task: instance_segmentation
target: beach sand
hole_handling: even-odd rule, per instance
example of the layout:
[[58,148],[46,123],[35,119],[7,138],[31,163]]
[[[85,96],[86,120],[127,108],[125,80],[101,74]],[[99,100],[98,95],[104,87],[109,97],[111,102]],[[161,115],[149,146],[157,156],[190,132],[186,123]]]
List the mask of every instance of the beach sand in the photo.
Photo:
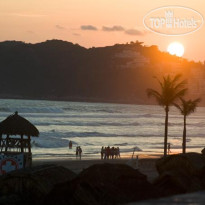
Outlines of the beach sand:
[[152,182],[158,175],[157,171],[155,167],[155,161],[160,157],[158,156],[148,156],[144,155],[146,156],[140,156],[137,164],[136,165],[136,160],[131,160],[131,158],[126,157],[119,159],[111,159],[107,160],[95,159],[90,160],[90,159],[64,159],[66,158],[60,159],[53,159],[55,158],[49,159],[33,159],[33,163],[32,166],[36,166],[40,165],[51,164],[62,166],[73,171],[74,172],[78,174],[79,173],[84,169],[85,169],[92,165],[97,164],[109,163],[116,164],[127,164],[132,167],[136,169],[138,168],[139,171],[147,176],[148,181]]

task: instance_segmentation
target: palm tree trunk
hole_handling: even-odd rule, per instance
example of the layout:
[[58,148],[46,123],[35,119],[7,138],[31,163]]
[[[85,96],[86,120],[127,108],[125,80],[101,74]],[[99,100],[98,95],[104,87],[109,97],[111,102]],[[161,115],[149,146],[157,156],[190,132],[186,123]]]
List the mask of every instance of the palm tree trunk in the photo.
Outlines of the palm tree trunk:
[[186,152],[186,115],[184,115],[184,124],[183,137],[183,143],[182,146],[183,144],[182,149],[184,155]]
[[165,127],[164,142],[164,156],[167,156],[167,146],[168,132],[168,116],[169,108],[167,105],[165,109],[166,114],[165,119]]

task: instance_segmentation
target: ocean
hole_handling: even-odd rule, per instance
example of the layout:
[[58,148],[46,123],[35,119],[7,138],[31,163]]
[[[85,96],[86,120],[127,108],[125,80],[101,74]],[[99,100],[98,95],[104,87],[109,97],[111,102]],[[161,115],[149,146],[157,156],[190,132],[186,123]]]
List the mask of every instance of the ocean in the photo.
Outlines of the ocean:
[[[75,159],[75,150],[76,146],[81,146],[83,151],[82,159],[100,158],[101,146],[120,147],[121,156],[131,156],[134,148],[136,154],[141,155],[163,154],[164,128],[164,122],[165,114],[162,107],[153,105],[139,105],[121,104],[99,103],[75,102],[50,101],[32,100],[22,100],[0,99],[0,121],[17,111],[19,114],[27,119],[37,127],[40,133],[40,137],[32,137],[32,151],[34,159],[51,158],[64,158]],[[199,107],[196,112],[187,118],[187,152],[200,152],[205,146],[205,107]],[[181,153],[183,126],[183,117],[176,108],[171,107],[169,115],[169,131],[168,142],[171,143],[171,151]],[[73,143],[73,148],[69,150],[68,146],[70,139]]]

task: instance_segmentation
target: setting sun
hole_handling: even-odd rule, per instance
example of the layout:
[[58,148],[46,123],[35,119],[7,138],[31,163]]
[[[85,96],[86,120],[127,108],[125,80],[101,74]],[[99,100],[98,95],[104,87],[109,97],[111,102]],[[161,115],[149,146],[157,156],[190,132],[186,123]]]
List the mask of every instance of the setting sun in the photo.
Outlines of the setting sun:
[[179,57],[182,57],[184,53],[184,47],[181,43],[177,42],[174,42],[170,44],[169,45],[167,49],[167,50],[171,55],[175,55]]

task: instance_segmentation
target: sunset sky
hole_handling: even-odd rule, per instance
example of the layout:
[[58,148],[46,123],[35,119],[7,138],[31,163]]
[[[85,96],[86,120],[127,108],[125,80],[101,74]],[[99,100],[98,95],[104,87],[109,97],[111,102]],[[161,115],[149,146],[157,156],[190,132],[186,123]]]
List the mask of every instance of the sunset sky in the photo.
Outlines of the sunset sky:
[[15,40],[29,42],[33,43],[40,42],[50,39],[60,39],[79,44],[86,47],[94,47],[112,45],[118,43],[124,43],[138,40],[143,41],[145,45],[158,45],[160,50],[165,51],[170,43],[174,41],[179,41],[184,45],[185,49],[184,57],[190,60],[205,61],[205,40],[205,25],[199,30],[191,34],[176,37],[164,36],[150,32],[144,28],[143,21],[143,17],[151,10],[162,6],[177,5],[188,7],[193,9],[205,16],[205,2],[202,0],[146,0],[0,0],[0,41],[11,40]]

